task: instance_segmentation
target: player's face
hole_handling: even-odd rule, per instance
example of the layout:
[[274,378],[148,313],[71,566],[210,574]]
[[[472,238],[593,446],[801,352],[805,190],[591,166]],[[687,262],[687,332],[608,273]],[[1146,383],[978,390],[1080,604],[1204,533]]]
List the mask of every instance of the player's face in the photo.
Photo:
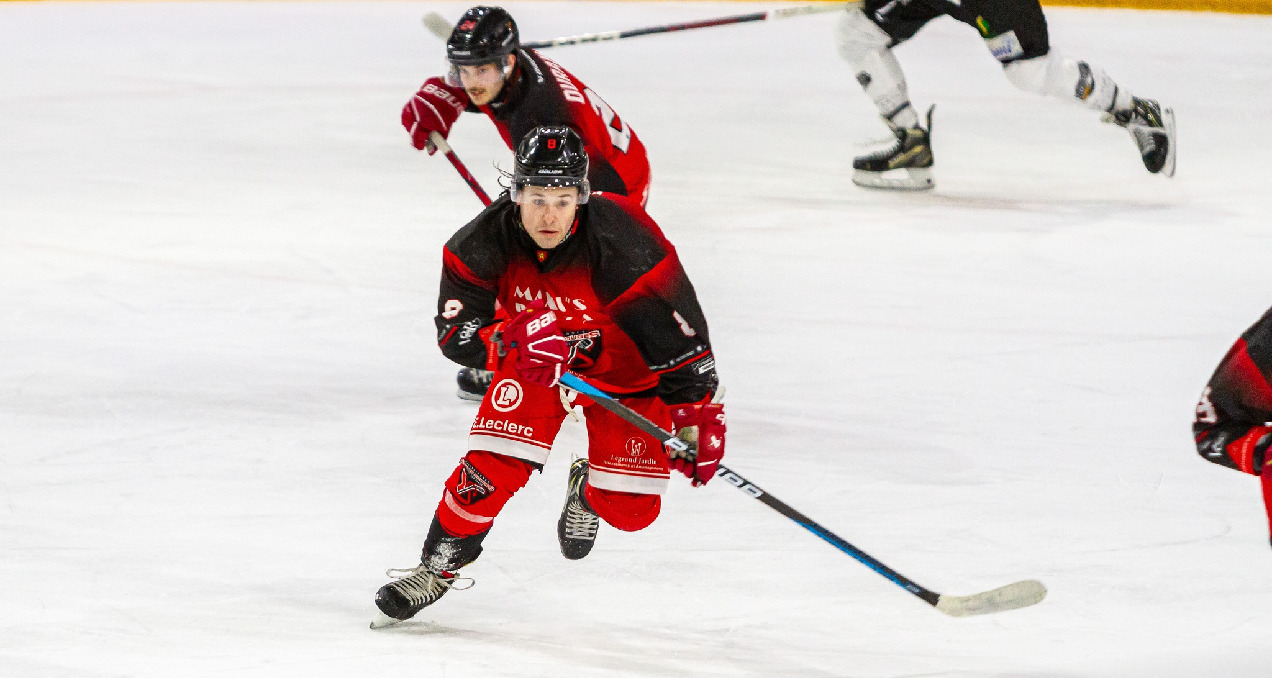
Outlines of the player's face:
[[574,187],[564,187],[552,188],[532,186],[526,186],[520,193],[521,221],[527,233],[541,249],[552,249],[559,245],[569,233],[574,222],[578,206],[578,189]]
[[[462,65],[456,66],[461,83],[473,104],[480,106],[488,104],[498,96],[505,82],[505,64],[492,63],[477,65]],[[516,57],[509,55],[507,59],[507,68],[511,66]]]

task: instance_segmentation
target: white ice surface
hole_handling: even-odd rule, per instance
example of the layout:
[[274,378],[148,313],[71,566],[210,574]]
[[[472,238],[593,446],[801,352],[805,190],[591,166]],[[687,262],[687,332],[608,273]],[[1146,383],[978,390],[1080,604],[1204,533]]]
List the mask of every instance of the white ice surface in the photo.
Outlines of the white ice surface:
[[[869,192],[850,185],[851,159],[885,131],[832,45],[829,15],[558,49],[552,55],[605,97],[647,143],[655,170],[651,212],[678,246],[710,320],[731,416],[729,463],[756,482],[911,578],[938,591],[961,595],[1036,576],[1051,588],[1042,605],[996,616],[951,620],[728,485],[672,486],[659,522],[639,534],[605,530],[586,561],[563,561],[553,538],[568,456],[582,445],[581,425],[567,425],[550,466],[511,502],[470,574],[478,583],[392,631],[367,630],[384,568],[411,565],[476,408],[453,397],[455,368],[432,345],[441,242],[476,212],[478,203],[444,160],[415,153],[397,122],[401,103],[442,64],[442,47],[419,23],[426,10],[457,18],[465,4],[404,2],[0,3],[0,677],[374,676],[712,676],[1252,678],[1271,674],[1272,559],[1256,480],[1199,460],[1188,435],[1193,402],[1225,349],[1269,304],[1272,21],[1263,17],[1049,9],[1054,47],[1101,65],[1123,85],[1173,105],[1180,121],[1179,173],[1172,182],[1144,173],[1128,135],[1083,110],[1014,91],[971,29],[943,19],[897,50],[920,108],[936,101],[937,190],[924,195]],[[523,3],[511,5],[528,39],[760,10],[750,3]],[[510,156],[487,120],[469,115],[451,142],[490,189]]]

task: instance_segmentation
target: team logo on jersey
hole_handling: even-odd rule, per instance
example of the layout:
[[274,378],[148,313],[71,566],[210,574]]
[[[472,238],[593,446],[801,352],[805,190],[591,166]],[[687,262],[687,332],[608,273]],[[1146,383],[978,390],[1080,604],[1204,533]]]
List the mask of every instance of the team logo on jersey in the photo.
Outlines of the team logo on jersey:
[[491,403],[494,408],[501,412],[508,412],[519,407],[523,398],[523,390],[518,382],[509,378],[500,381],[492,390]]
[[563,333],[570,347],[566,363],[570,368],[583,370],[593,367],[599,358],[602,351],[602,336],[600,330],[571,330]]
[[627,453],[632,457],[639,457],[643,455],[646,449],[646,444],[644,440],[638,437],[633,436],[628,439],[625,446]]
[[465,458],[461,462],[459,473],[453,493],[457,500],[462,504],[467,505],[488,495],[494,490],[493,484],[486,478]]
[[462,302],[456,299],[450,299],[445,302],[442,314],[442,318],[451,319],[457,316],[463,308]]

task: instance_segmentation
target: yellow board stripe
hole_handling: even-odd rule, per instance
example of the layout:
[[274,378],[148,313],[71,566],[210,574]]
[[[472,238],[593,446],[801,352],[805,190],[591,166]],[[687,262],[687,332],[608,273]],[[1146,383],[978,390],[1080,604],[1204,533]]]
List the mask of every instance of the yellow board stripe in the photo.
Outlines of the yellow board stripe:
[[[1272,14],[1272,0],[1041,0],[1041,4],[1045,6],[1107,8],[1154,10],[1200,11],[1247,14]],[[841,2],[844,0],[802,0],[806,2]],[[21,2],[38,2],[44,0],[0,0],[0,2],[10,1]],[[772,0],[742,0],[748,2],[761,2],[772,4]],[[798,5],[800,0],[794,0]]]

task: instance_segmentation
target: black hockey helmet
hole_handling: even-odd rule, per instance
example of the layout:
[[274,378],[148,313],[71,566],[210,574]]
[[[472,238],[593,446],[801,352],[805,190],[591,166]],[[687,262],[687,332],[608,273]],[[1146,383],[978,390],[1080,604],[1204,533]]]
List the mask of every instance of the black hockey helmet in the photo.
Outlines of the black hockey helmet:
[[587,179],[589,163],[581,137],[571,128],[561,125],[537,127],[527,134],[518,145],[515,158],[511,189],[512,199],[519,203],[524,186],[561,187],[577,187],[579,191],[578,204],[586,203],[590,192],[590,185]]
[[479,65],[492,62],[499,62],[504,57],[517,51],[520,46],[519,35],[516,23],[507,11],[499,7],[476,6],[467,10],[453,29],[446,46],[448,60],[455,65]]

